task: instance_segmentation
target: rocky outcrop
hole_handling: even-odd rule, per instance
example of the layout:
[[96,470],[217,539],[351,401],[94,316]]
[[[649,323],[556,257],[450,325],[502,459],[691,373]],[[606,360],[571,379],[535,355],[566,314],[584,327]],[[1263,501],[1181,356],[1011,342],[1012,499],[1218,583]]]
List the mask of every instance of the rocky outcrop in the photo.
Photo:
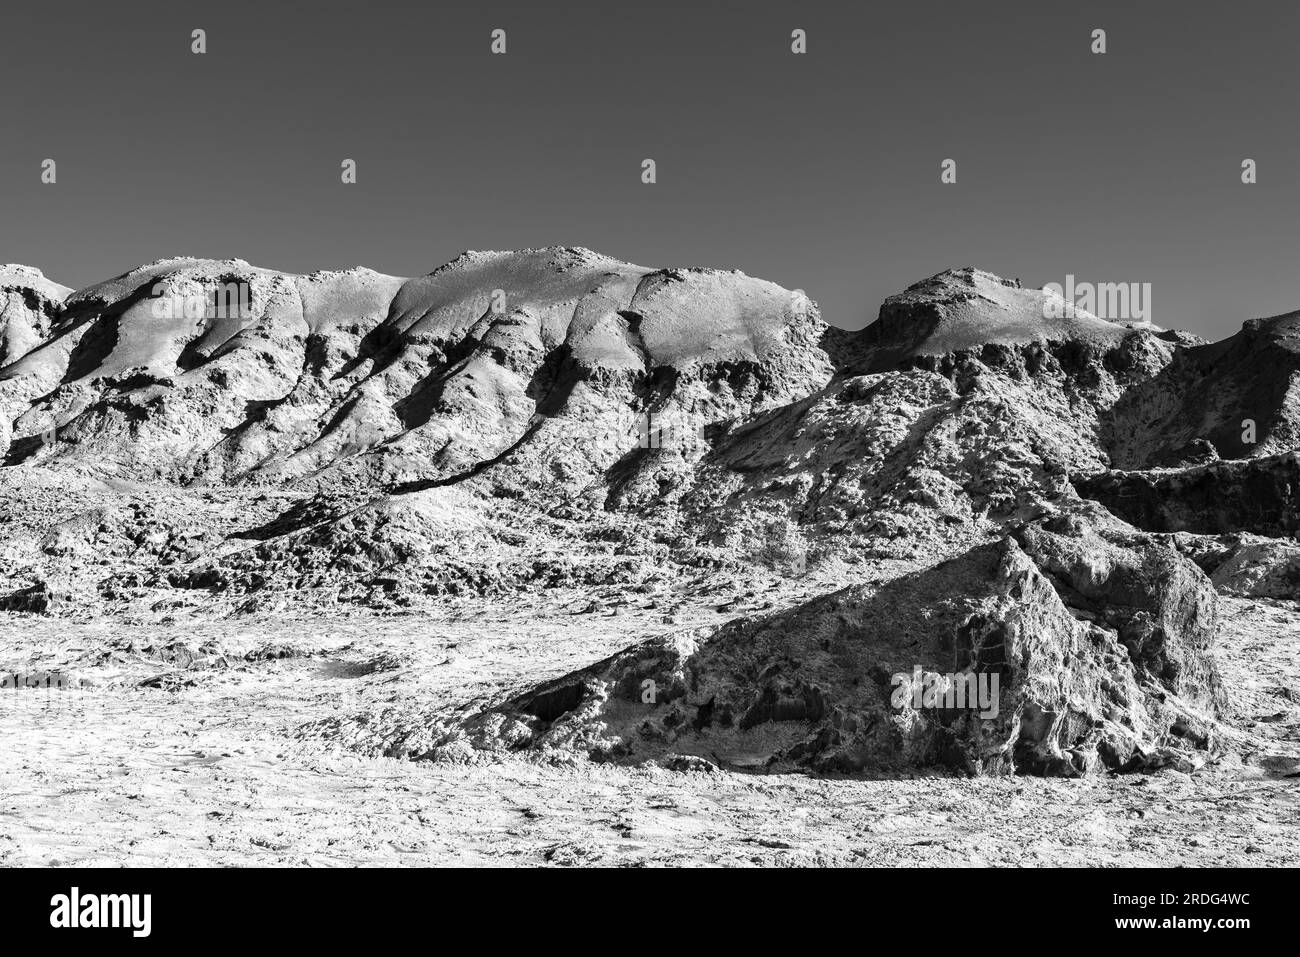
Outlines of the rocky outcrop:
[[49,336],[52,324],[64,301],[74,291],[47,280],[39,270],[24,266],[0,264],[0,369],[28,352]]
[[1226,459],[1273,456],[1300,447],[1300,312],[1247,321],[1238,333],[1218,343],[1189,342],[1159,374],[1131,388],[1109,413],[1103,434],[1115,467],[1132,470],[1184,465],[1196,462],[1208,453]]
[[1300,529],[1300,457],[1294,451],[1267,458],[1223,461],[1181,469],[1161,469],[1141,471],[1110,471],[1073,477],[1073,484],[1081,496],[1098,501],[1115,514],[1138,527],[1159,533],[1184,531],[1211,534],[1247,532],[1270,536],[1294,536]]
[[1213,571],[1212,580],[1216,587],[1226,593],[1249,597],[1300,600],[1300,545],[1292,541],[1280,541],[1265,539],[1255,539],[1243,542]]
[[524,444],[550,445],[548,421],[682,414],[707,423],[800,398],[830,378],[830,363],[817,344],[824,327],[812,302],[774,285],[736,273],[694,269],[647,270],[579,249],[556,248],[515,253],[468,253],[423,278],[404,280],[362,269],[298,277],[259,269],[240,261],[166,260],[69,296],[45,341],[0,372],[0,413],[17,437],[37,436],[55,426],[53,441],[27,442],[10,449],[8,465],[32,462],[133,479],[262,484],[309,480],[334,487],[446,480],[465,475]]
[[494,708],[447,726],[429,756],[436,759],[478,749],[580,750],[602,760],[672,760],[686,754],[729,766],[879,773],[933,765],[973,773],[1085,774],[1104,769],[1148,768],[1168,763],[1196,766],[1214,747],[1214,716],[1222,700],[1212,652],[1217,611],[1215,591],[1197,567],[1173,551],[1111,520],[1093,524],[1084,513],[1024,527],[1008,537],[878,588],[851,587],[784,613],[644,642],[589,668],[547,683]]
[[1160,372],[1171,359],[1177,339],[1155,327],[1117,323],[1100,319],[1081,309],[1068,308],[1043,290],[1022,288],[1018,280],[1005,280],[984,271],[969,267],[946,271],[914,285],[883,302],[877,320],[862,331],[854,349],[845,350],[844,366],[858,372],[882,372],[913,368],[938,372],[961,381],[990,370],[1016,380],[1050,381],[1101,408],[1110,406],[1127,387]]
[[[972,773],[1076,774],[1202,761],[1217,748],[1216,587],[1242,595],[1287,595],[1292,557],[1274,538],[1295,533],[1297,462],[1290,447],[1292,319],[1268,320],[1213,348],[1185,335],[1059,309],[1047,294],[972,268],[946,271],[887,299],[876,322],[856,334],[828,328],[807,296],[733,271],[633,266],[578,247],[471,253],[413,280],[360,269],[295,276],[231,260],[164,259],[76,293],[9,267],[0,384],[1,606],[26,613],[65,614],[76,608],[209,608],[236,615],[289,604],[420,610],[566,589],[579,610],[597,589],[670,595],[744,574],[754,595],[814,569],[825,593],[766,615],[655,639],[494,706],[437,718],[437,757],[503,748],[631,760],[894,774],[930,766]],[[1235,449],[1206,424],[1231,419],[1254,407],[1259,448]]]

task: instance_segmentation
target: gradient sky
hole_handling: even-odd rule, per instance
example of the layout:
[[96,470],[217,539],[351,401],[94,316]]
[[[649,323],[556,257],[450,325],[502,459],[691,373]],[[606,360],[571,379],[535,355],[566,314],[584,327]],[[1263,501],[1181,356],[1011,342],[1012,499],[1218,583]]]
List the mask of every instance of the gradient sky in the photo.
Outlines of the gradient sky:
[[[163,256],[234,257],[293,272],[362,265],[396,275],[423,275],[464,250],[577,244],[646,266],[703,265],[734,268],[809,292],[830,322],[855,329],[874,318],[883,297],[949,266],[976,265],[1032,285],[1077,280],[1152,283],[1153,321],[1221,338],[1249,318],[1300,308],[1296,212],[1300,207],[1300,98],[1294,49],[1300,5],[1278,2],[1233,4],[1010,2],[905,3],[571,0],[434,2],[4,2],[0,22],[0,261],[33,264],[55,280],[78,288]],[[489,32],[507,29],[509,53],[489,55]],[[807,29],[809,53],[790,54],[790,30]],[[1258,161],[1259,184],[1240,183],[1242,158]],[[1107,29],[1109,53],[1089,52],[1092,28]],[[958,160],[958,184],[940,184],[940,162]],[[358,184],[340,183],[342,159],[358,160]],[[207,29],[208,54],[189,52],[194,27]],[[39,182],[44,157],[58,161],[57,185]],[[658,162],[658,184],[640,183],[644,157]]]

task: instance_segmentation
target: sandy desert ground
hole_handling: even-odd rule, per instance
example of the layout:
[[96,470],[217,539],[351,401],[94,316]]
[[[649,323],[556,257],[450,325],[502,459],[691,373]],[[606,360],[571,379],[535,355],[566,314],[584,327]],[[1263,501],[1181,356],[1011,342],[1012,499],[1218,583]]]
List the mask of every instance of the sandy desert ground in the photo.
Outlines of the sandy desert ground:
[[[572,616],[555,598],[531,608],[463,607],[443,618],[402,615],[245,621],[72,622],[11,616],[0,624],[7,665],[31,673],[58,668],[95,684],[86,688],[12,691],[0,697],[0,775],[6,783],[0,802],[0,863],[7,865],[196,865],[323,866],[496,864],[639,866],[707,864],[737,865],[1286,866],[1300,853],[1300,608],[1293,603],[1229,601],[1220,659],[1234,724],[1253,739],[1253,751],[1188,773],[1171,770],[1070,780],[1031,777],[967,778],[936,774],[869,780],[731,770],[686,771],[496,756],[463,765],[406,760],[381,753],[419,728],[423,715],[575,668],[625,645],[628,635],[666,629],[652,610]],[[176,644],[206,650],[204,659],[186,664],[165,650]],[[366,734],[336,717],[369,714]],[[693,619],[701,624],[730,614],[702,607]],[[338,738],[336,725],[353,729],[348,740]]]

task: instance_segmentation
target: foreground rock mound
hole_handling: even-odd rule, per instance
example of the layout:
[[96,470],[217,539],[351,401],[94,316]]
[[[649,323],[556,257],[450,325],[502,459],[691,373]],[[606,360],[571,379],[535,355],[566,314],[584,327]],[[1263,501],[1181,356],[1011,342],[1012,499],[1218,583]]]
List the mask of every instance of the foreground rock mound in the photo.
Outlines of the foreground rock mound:
[[1222,697],[1212,655],[1217,606],[1214,589],[1199,568],[1172,550],[1103,516],[1069,515],[1021,528],[1015,534],[876,589],[852,587],[773,616],[655,639],[446,727],[432,758],[463,754],[464,748],[581,751],[599,759],[680,761],[682,754],[735,767],[887,772],[931,766],[979,774],[1026,773],[1081,775],[1096,771],[1198,765],[1214,747],[1213,724]]

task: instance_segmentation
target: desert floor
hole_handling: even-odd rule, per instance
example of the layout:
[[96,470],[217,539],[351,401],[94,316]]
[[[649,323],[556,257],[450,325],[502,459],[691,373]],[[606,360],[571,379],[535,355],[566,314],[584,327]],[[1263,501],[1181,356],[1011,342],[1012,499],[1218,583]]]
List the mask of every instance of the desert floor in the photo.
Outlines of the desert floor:
[[554,764],[516,756],[454,765],[383,756],[417,748],[428,714],[499,696],[592,662],[641,636],[746,612],[744,601],[666,622],[660,611],[629,606],[578,613],[558,602],[461,608],[439,615],[292,617],[75,622],[26,616],[0,617],[0,670],[30,673],[59,667],[87,681],[84,688],[7,690],[0,694],[0,860],[3,865],[740,865],[1294,865],[1300,851],[1300,611],[1296,604],[1225,599],[1219,659],[1230,702],[1227,722],[1241,740],[1235,752],[1190,775],[1175,771],[1067,780],[1028,778],[974,779],[933,776],[871,780],[600,765],[580,759]]

